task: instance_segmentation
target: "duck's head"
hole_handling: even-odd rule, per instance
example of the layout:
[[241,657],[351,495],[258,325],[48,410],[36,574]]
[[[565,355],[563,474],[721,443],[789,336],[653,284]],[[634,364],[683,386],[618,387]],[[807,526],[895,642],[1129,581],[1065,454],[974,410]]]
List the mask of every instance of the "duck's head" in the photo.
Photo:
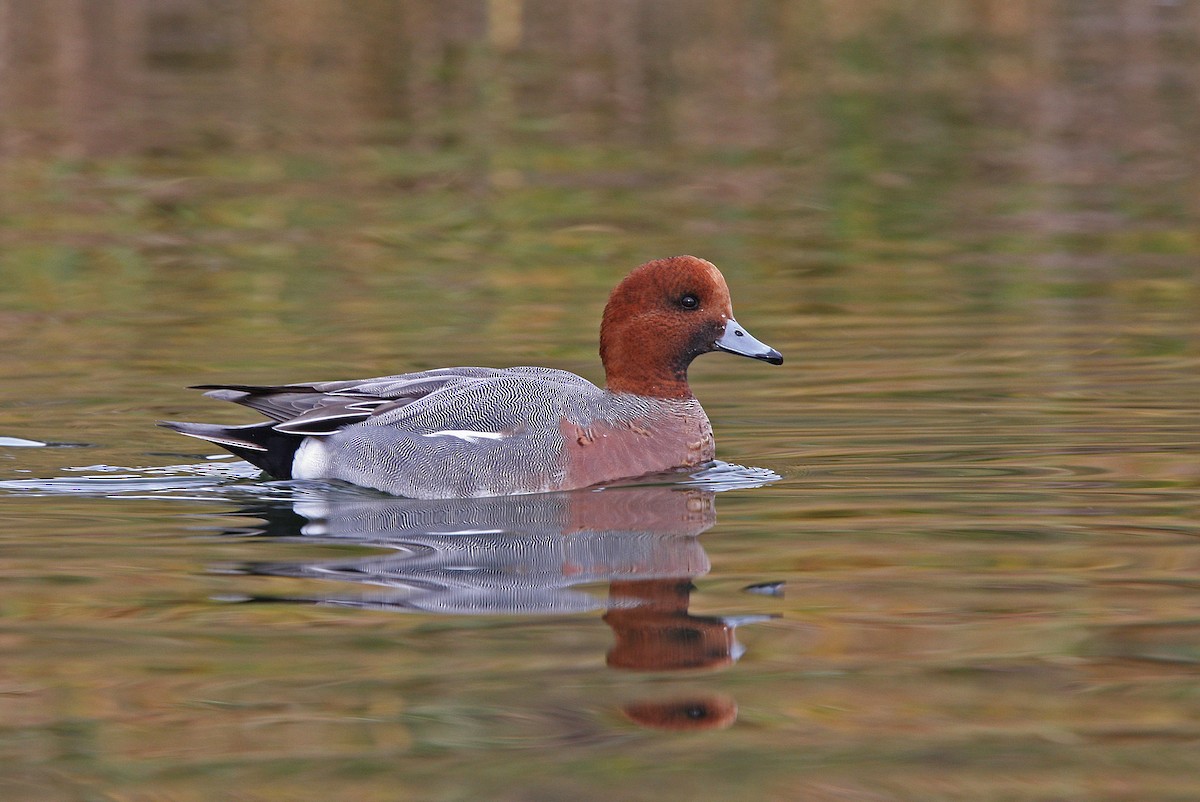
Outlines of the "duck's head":
[[708,261],[691,256],[678,256],[651,261],[635,269],[613,290],[605,309],[601,326],[600,351],[609,391],[665,398],[686,398],[692,396],[687,380],[687,368],[698,354],[720,350],[777,364],[783,363],[782,354],[751,336],[733,317],[729,291],[721,272]]

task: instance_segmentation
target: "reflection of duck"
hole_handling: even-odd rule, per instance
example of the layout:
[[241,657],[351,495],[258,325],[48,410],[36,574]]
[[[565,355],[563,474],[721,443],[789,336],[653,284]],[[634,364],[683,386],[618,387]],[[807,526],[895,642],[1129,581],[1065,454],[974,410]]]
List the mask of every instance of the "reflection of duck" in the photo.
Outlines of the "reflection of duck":
[[[687,611],[693,578],[708,572],[711,564],[696,537],[715,524],[715,492],[681,485],[613,487],[606,490],[455,500],[424,500],[332,494],[297,502],[293,509],[276,508],[248,511],[268,524],[256,531],[262,535],[291,536],[390,549],[389,555],[310,563],[258,563],[242,566],[245,573],[338,580],[387,588],[365,596],[329,595],[313,601],[329,604],[455,614],[554,614],[608,608],[605,618],[618,639],[608,659],[614,667],[648,670],[713,667],[736,661],[742,651],[732,635],[736,625],[762,617],[692,617]],[[575,587],[609,581],[608,604]]]
[[[326,595],[313,602],[443,614],[554,614],[608,608],[604,618],[616,637],[607,659],[611,667],[648,671],[725,667],[737,660],[742,651],[733,634],[737,625],[769,616],[691,616],[687,610],[693,580],[711,567],[697,537],[715,524],[715,492],[679,485],[610,488],[605,490],[460,500],[417,500],[332,493],[297,503],[294,508],[252,512],[268,524],[258,532],[264,536],[293,537],[390,549],[391,555],[306,563],[261,563],[244,566],[248,573],[339,580],[384,588],[367,596]],[[695,692],[683,697],[637,700],[621,706],[626,717],[642,726],[674,730],[723,728],[737,718],[737,702],[721,693]],[[607,603],[576,587],[606,581],[610,589]]]
[[599,582],[664,580],[685,583],[709,570],[709,562],[696,537],[715,523],[714,492],[676,486],[651,486],[565,493],[458,500],[428,500],[332,495],[296,504],[294,510],[254,510],[253,515],[268,519],[268,527],[259,531],[390,549],[393,554],[315,563],[269,563],[244,566],[248,573],[341,580],[386,588],[365,597],[328,596],[317,601],[332,604],[466,614],[561,613],[604,608],[604,602],[576,587]]

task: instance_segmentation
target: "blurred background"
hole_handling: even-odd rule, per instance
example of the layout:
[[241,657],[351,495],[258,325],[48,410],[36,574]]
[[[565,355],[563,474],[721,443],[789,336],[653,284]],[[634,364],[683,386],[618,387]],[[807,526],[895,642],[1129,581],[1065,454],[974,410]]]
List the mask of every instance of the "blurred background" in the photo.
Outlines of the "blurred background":
[[[591,341],[606,291],[629,267],[662,255],[693,251],[729,271],[735,299],[794,326],[848,301],[921,296],[1022,308],[1031,297],[1114,294],[1194,307],[1200,180],[1200,8],[1172,0],[825,2],[753,0],[392,0],[272,2],[268,0],[0,0],[0,254],[8,347],[21,350],[48,315],[127,317],[156,336],[92,334],[130,367],[159,358],[193,376],[212,365],[182,352],[176,334],[201,328],[229,371],[232,344],[256,370],[280,357],[252,335],[278,331],[325,366],[334,355],[369,373],[396,356],[394,341],[367,334],[392,327],[400,309],[426,332],[452,331],[470,350],[503,335],[513,358],[535,358],[548,344],[533,329],[552,330],[566,358]],[[564,321],[559,301],[567,286],[583,314]],[[467,304],[442,303],[456,292],[473,294]]]

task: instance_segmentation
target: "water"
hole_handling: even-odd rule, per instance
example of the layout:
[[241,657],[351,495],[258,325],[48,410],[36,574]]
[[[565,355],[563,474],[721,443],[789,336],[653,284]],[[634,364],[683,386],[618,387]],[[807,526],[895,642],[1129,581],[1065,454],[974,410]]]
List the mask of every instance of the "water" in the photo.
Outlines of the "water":
[[[20,115],[5,118],[0,203],[0,796],[6,800],[433,799],[1191,800],[1200,797],[1200,608],[1200,245],[1196,199],[1195,8],[1189,3],[1060,4],[1049,10],[929,3],[891,12],[860,4],[716,4],[692,15],[680,4],[626,4],[601,26],[582,5],[562,20],[531,0],[513,41],[512,3],[458,4],[449,18],[382,3],[359,19],[317,2],[293,20],[267,20],[234,3],[219,20],[184,2],[150,13],[145,60],[114,61],[138,80],[102,86],[141,126],[83,106],[72,82],[109,80],[55,60],[78,31],[20,38],[24,60],[0,82]],[[608,289],[637,262],[686,251],[714,260],[727,274],[739,322],[787,357],[779,368],[715,353],[694,364],[691,384],[714,422],[720,464],[698,475],[572,493],[466,503],[401,501],[339,485],[266,481],[240,461],[153,426],[155,419],[250,421],[254,414],[183,389],[187,384],[335,379],[458,364],[549,364],[599,380],[595,331]],[[7,14],[28,33],[50,24],[25,6]],[[334,114],[301,87],[336,87]],[[43,106],[42,83],[61,82],[63,107]],[[350,40],[362,51],[341,60],[327,44]],[[84,38],[98,53],[140,45]],[[388,31],[415,31],[391,57]]]

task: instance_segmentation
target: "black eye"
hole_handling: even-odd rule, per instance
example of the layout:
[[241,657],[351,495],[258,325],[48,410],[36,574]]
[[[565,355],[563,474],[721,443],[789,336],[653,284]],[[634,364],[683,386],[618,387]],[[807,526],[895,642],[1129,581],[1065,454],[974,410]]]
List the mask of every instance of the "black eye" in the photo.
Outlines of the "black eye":
[[686,294],[680,298],[679,303],[684,309],[692,310],[698,308],[699,304],[698,298],[694,295],[690,294]]

